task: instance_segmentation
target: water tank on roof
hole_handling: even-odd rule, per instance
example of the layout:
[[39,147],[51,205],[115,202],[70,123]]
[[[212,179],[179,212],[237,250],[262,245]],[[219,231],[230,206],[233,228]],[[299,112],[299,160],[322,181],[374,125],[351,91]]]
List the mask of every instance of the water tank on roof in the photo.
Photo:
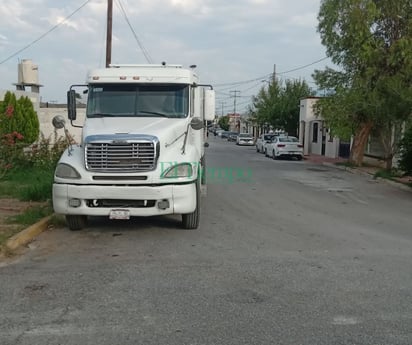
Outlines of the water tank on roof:
[[37,85],[39,84],[38,73],[38,66],[33,64],[32,60],[27,59],[23,59],[18,65],[18,84],[22,84]]

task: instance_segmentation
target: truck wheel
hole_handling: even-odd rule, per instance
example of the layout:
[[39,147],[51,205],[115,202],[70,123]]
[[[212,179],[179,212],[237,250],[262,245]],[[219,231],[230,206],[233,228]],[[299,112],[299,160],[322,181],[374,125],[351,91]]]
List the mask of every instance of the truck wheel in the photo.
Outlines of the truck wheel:
[[66,221],[70,230],[75,231],[83,229],[86,226],[87,222],[87,216],[81,215],[66,215]]
[[200,214],[200,191],[199,180],[197,180],[196,183],[196,206],[195,210],[191,213],[187,214],[182,214],[182,227],[185,229],[197,229],[199,224]]

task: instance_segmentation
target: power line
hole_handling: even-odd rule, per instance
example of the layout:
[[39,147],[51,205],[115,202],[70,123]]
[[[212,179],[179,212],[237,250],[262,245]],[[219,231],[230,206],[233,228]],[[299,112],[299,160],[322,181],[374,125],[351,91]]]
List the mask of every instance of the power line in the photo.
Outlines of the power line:
[[52,27],[47,31],[36,39],[19,50],[0,62],[0,66],[1,65],[17,55],[27,49],[33,45],[38,42],[61,25],[64,23],[85,6],[92,0],[87,0],[79,7],[68,16],[62,21]]
[[[229,86],[229,88],[219,90],[223,91],[232,87],[230,86],[240,85],[250,83],[256,81],[263,80],[261,79],[273,78],[274,74],[275,73],[270,73],[270,74],[257,78],[248,80],[232,82],[219,84],[214,84],[214,87],[225,86]],[[328,57],[324,57],[324,58],[319,59],[308,64],[285,71],[281,72],[276,72],[276,75],[289,73],[303,69],[328,59]]]
[[273,75],[271,74],[267,75],[265,75],[265,76],[249,80],[235,82],[227,83],[218,84],[214,84],[214,87],[225,86],[233,86],[238,85],[245,84],[267,78],[267,77]]
[[280,72],[275,73],[278,74],[284,74],[292,72],[303,69],[305,68],[313,65],[323,61],[327,59],[328,59],[328,57],[324,57],[324,58],[317,60],[309,64],[299,67],[286,71]]
[[153,63],[153,61],[150,55],[143,45],[139,38],[138,37],[130,22],[122,4],[120,0],[116,0],[118,1],[116,2],[119,6],[121,10],[122,11],[126,21],[133,34],[133,35],[148,63]]

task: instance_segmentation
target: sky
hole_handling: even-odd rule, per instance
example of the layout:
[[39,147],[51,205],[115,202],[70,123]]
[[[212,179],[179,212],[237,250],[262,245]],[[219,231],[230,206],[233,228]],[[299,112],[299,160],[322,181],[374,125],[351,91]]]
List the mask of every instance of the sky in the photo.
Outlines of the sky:
[[[218,113],[241,112],[245,112],[253,97],[262,87],[266,87],[274,71],[279,79],[305,79],[312,88],[317,89],[311,76],[315,69],[322,69],[332,65],[326,54],[317,29],[320,0],[121,0],[113,0],[113,24],[112,63],[132,63],[136,64],[159,63],[179,64],[187,67],[194,64],[202,83],[213,85],[216,91],[216,105]],[[41,85],[41,99],[45,102],[65,102],[67,89],[73,84],[84,84],[87,70],[105,66],[107,0],[0,0],[0,89],[14,89],[13,83],[17,82],[18,63],[29,58],[39,69],[39,81]]]

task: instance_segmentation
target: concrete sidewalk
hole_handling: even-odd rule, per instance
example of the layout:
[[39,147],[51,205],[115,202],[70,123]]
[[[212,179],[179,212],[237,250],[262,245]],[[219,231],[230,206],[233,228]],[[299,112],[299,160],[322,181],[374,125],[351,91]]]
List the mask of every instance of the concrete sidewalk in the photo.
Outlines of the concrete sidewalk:
[[[351,167],[344,164],[348,162],[348,159],[342,158],[331,158],[320,155],[315,155],[311,154],[313,155],[304,156],[304,160],[309,163],[329,166],[343,170],[353,173],[357,173],[376,178],[376,174],[385,169],[380,165],[374,166],[367,160],[367,166],[355,167]],[[392,179],[384,178],[378,178],[395,186],[401,187],[403,189],[412,191],[412,176],[404,176],[400,177],[393,177]]]
[[342,158],[341,157],[337,158],[332,158],[320,155],[311,154],[311,155],[304,156],[304,160],[308,162],[310,162],[315,164],[332,163],[330,164],[343,163],[348,162],[348,159]]

